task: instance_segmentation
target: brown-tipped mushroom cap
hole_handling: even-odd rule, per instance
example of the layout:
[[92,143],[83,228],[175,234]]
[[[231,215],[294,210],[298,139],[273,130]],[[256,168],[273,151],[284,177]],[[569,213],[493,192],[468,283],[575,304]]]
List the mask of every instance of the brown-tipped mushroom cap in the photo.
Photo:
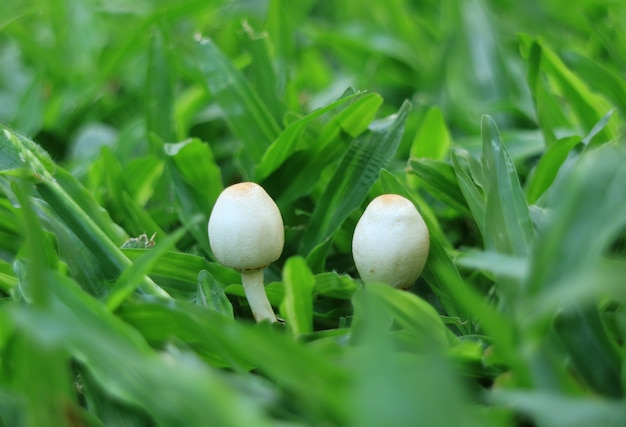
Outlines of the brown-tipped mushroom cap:
[[272,199],[260,185],[250,182],[244,182],[227,187],[217,199],[208,223],[208,231],[211,248],[217,260],[223,265],[240,270],[255,270],[263,268],[279,258],[282,252],[284,243],[284,228],[282,219],[279,209]]
[[366,208],[356,227],[352,241],[353,256],[357,270],[365,283],[372,282],[386,283],[394,287],[403,288],[411,286],[422,272],[429,252],[429,233],[425,223],[413,203],[401,196],[393,194],[385,194],[374,199]]

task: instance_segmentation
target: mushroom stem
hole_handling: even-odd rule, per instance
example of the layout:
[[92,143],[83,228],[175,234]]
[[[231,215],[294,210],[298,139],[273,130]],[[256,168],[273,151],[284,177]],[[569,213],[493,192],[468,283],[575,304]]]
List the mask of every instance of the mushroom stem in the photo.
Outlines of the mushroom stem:
[[242,282],[246,297],[249,303],[253,316],[257,323],[266,320],[268,320],[273,323],[278,321],[267,297],[264,287],[263,274],[263,269],[259,270],[241,271]]

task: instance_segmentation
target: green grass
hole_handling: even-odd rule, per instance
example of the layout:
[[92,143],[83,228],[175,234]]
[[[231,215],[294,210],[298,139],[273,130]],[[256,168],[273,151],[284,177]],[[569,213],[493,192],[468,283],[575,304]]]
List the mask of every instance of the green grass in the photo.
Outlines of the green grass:
[[[0,426],[492,426],[620,426],[625,421],[626,247],[626,75],[626,5],[612,0],[469,1],[285,1],[162,1],[32,0],[0,4]],[[265,270],[268,297],[285,324],[254,324],[237,272],[217,264],[210,250],[206,223],[222,188],[245,179],[260,183],[277,202],[285,222],[285,249],[280,259]],[[407,293],[376,283],[363,288],[351,258],[351,235],[369,200],[383,193],[401,194],[415,202],[430,230],[431,249],[424,273]]]

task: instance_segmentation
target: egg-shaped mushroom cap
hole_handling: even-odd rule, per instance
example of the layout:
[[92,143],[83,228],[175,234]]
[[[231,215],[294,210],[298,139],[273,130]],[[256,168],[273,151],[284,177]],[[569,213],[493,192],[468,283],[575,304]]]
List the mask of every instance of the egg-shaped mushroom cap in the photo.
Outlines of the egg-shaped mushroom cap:
[[386,194],[376,197],[366,208],[355,229],[352,242],[353,256],[357,270],[365,283],[374,282],[385,283],[398,288],[410,287],[420,275],[424,267],[429,251],[429,232],[423,219],[411,201],[401,196],[393,194]]
[[241,270],[251,270],[262,269],[280,257],[284,244],[284,227],[280,212],[274,201],[260,185],[250,182],[244,182],[227,187],[219,196],[215,204],[208,223],[208,233],[211,248],[216,259],[225,266]]

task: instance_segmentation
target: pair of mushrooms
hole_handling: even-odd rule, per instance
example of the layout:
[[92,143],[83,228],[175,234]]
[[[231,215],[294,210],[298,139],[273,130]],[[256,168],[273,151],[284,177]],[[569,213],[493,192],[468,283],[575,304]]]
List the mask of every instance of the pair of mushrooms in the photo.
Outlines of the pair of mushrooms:
[[[219,196],[209,219],[208,230],[210,245],[215,257],[222,265],[236,269],[241,273],[244,290],[254,317],[257,322],[265,321],[276,322],[276,317],[265,293],[263,279],[263,269],[281,256],[284,243],[284,227],[280,212],[276,204],[260,185],[250,182],[244,182],[227,187]],[[406,288],[412,285],[423,270],[429,250],[429,233],[424,221],[413,204],[404,197],[393,194],[385,194],[374,199],[366,208],[355,229],[352,246],[355,265],[364,282],[382,282],[397,288]]]

